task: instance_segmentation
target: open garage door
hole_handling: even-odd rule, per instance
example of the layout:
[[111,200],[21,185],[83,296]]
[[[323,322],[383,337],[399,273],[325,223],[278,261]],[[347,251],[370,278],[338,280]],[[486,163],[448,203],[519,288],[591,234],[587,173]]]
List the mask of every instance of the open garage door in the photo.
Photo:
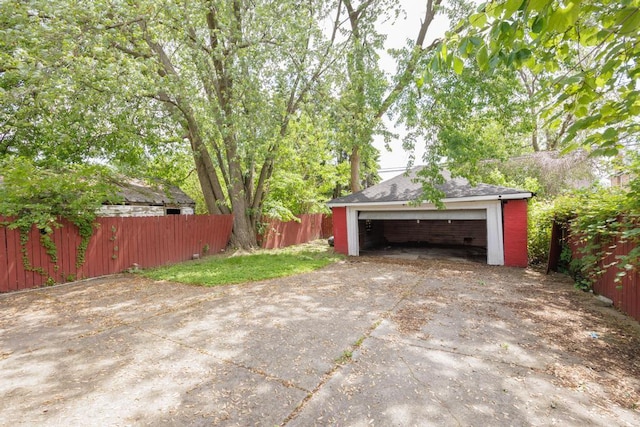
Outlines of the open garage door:
[[358,230],[360,250],[368,253],[384,251],[396,253],[403,252],[426,257],[434,257],[436,253],[444,254],[486,262],[487,244],[487,209],[462,210],[360,211],[358,217]]

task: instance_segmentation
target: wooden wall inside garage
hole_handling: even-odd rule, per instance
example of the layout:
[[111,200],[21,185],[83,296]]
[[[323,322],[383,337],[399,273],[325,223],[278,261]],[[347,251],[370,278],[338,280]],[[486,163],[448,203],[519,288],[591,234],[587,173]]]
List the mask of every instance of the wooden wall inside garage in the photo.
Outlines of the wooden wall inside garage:
[[487,247],[487,229],[485,220],[419,220],[385,220],[383,234],[386,241],[390,243],[424,243],[438,245],[461,245],[481,247]]

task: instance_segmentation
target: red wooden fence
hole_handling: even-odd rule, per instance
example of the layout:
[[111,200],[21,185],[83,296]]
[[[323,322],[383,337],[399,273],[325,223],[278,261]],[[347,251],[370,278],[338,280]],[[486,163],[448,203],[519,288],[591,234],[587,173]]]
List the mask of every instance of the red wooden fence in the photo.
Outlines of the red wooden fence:
[[323,215],[322,221],[322,225],[321,238],[327,238],[332,236],[333,234],[333,219],[332,215]]
[[284,222],[277,220],[268,220],[265,232],[262,237],[262,247],[267,249],[280,248],[308,242],[316,239],[329,237],[331,230],[330,218],[322,214],[306,214],[298,216],[300,222],[294,221]]
[[95,277],[124,271],[136,264],[143,269],[188,260],[195,254],[203,255],[218,253],[227,246],[231,234],[233,219],[232,215],[171,215],[158,217],[125,217],[97,218],[97,226],[86,250],[85,261],[80,268],[76,267],[77,249],[81,240],[76,227],[62,220],[63,227],[55,229],[52,239],[57,246],[57,263],[53,263],[40,242],[40,233],[35,227],[31,230],[26,248],[31,266],[45,270],[45,275],[25,269],[21,251],[20,238],[18,231],[0,227],[0,292],[4,292],[40,286],[52,280],[58,283],[81,278]]
[[[640,286],[640,267],[636,266],[618,281],[616,282],[617,274],[622,270],[618,268],[618,257],[629,254],[635,246],[632,242],[621,243],[618,239],[612,244],[607,244],[606,250],[613,252],[599,263],[599,267],[605,273],[601,274],[593,285],[593,289],[595,293],[605,296],[613,301],[615,306],[635,319],[640,321],[640,292],[637,287]],[[575,258],[581,258],[583,254],[579,251],[584,245],[577,240],[570,237],[569,241],[571,245],[572,255]]]

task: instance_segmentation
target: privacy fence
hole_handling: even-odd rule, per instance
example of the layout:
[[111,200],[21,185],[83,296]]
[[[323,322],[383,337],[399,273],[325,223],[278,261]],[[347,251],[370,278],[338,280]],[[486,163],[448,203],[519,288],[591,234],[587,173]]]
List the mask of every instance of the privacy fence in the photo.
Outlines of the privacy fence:
[[[97,218],[97,226],[84,254],[77,254],[81,239],[76,226],[61,220],[62,227],[55,229],[52,238],[56,248],[53,260],[40,242],[41,232],[34,227],[29,234],[29,238],[25,245],[21,245],[19,231],[0,227],[0,292],[5,292],[36,287],[49,283],[57,283],[121,272],[137,265],[142,269],[191,259],[194,254],[203,255],[218,253],[227,246],[231,234],[233,221],[232,215],[169,215],[171,216],[102,218]],[[0,222],[6,220],[0,216]]]
[[[602,245],[602,250],[609,254],[598,263],[597,269],[601,272],[593,284],[593,291],[612,300],[615,306],[640,322],[640,285],[640,265],[631,270],[620,269],[618,265],[621,257],[628,255],[636,246],[632,241],[622,241],[619,237]],[[584,245],[580,240],[571,235],[570,231],[563,229],[559,224],[554,224],[554,229],[552,235],[552,242],[563,240],[569,242],[572,258],[577,259],[582,258]],[[557,270],[559,255],[559,245],[552,244],[552,249],[550,255],[550,265],[552,270]],[[618,276],[622,271],[626,273],[622,276]],[[551,265],[554,259],[556,264]]]
[[[635,271],[630,271],[618,282],[615,281],[617,274],[621,271],[616,267],[611,267],[607,268],[604,274],[594,285],[594,291],[611,299],[618,308],[632,316],[636,320],[640,321],[640,291],[637,286],[640,286],[640,266],[636,266]],[[604,266],[611,264],[616,264],[617,258],[628,254],[634,247],[630,242],[622,243],[618,242],[617,246],[611,255],[606,258],[602,264]]]
[[303,243],[322,238],[328,238],[332,233],[332,226],[331,217],[321,214],[306,214],[297,216],[299,221],[284,222],[277,220],[270,220],[265,223],[265,228],[261,240],[261,246],[267,249],[280,248]]

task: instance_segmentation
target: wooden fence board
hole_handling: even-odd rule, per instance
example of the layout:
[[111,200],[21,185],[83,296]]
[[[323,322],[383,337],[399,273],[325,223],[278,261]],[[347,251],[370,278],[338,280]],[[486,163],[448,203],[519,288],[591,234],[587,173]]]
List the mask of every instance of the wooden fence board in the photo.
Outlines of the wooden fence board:
[[[613,301],[615,306],[635,319],[640,321],[640,293],[638,289],[640,282],[640,267],[636,266],[633,270],[627,272],[627,274],[616,281],[617,275],[621,271],[617,266],[619,257],[629,254],[636,247],[630,242],[622,242],[617,240],[612,244],[608,242],[607,246],[615,246],[615,249],[599,264],[600,269],[604,271],[598,278],[593,285],[593,289],[595,293],[605,296]],[[580,258],[583,256],[580,250],[583,245],[576,239],[568,238],[571,248],[573,258]]]
[[[76,267],[77,249],[81,240],[77,227],[62,220],[63,227],[55,230],[52,236],[57,248],[57,264],[53,264],[39,240],[40,235],[38,230],[33,227],[27,247],[30,261],[34,267],[42,267],[57,282],[62,282],[70,279],[94,277],[123,271],[129,268],[135,263],[146,268],[187,260],[195,253],[201,253],[204,244],[209,244],[211,254],[218,253],[227,246],[234,218],[230,215],[206,216],[175,216],[162,217],[120,218],[98,218],[96,227],[85,254],[85,262],[80,268]],[[0,292],[4,292],[40,286],[46,283],[47,276],[24,270],[18,231],[0,227]]]
[[23,265],[23,261],[21,256],[19,240],[20,239],[18,231],[15,230],[7,235],[8,256],[10,261],[10,274],[14,280],[9,282],[9,291],[21,289],[25,280],[25,275]]
[[[33,250],[35,243],[39,244],[39,234],[34,233],[33,226],[28,234],[29,238],[27,243],[25,246],[27,251],[26,254],[28,261],[33,269],[37,265],[34,261],[35,256],[34,252],[38,251],[37,246],[36,247],[36,251]],[[34,281],[34,277],[35,273],[29,269],[25,269],[24,276],[24,282],[21,289],[27,289],[41,284]]]
[[[0,292],[5,292],[9,291],[9,262],[7,250],[7,238],[6,227],[0,226]],[[0,217],[0,222],[4,219]]]
[[274,220],[267,221],[266,230],[262,238],[262,247],[267,249],[280,248],[303,243],[325,237],[323,229],[323,214],[307,214],[303,215],[299,215],[300,222],[295,221],[285,222]]
[[[52,261],[48,263],[49,268],[48,269],[49,274],[57,281],[63,281],[66,273],[68,271],[69,257],[60,258],[60,254],[69,253],[69,243],[66,237],[66,232],[69,227],[63,226],[64,227],[55,228],[53,234],[52,238],[57,248],[57,255],[58,263],[53,265]],[[56,269],[56,264],[59,268]]]
[[23,263],[20,252],[19,233],[17,230],[7,231],[7,245],[9,264],[9,285],[8,287],[10,291],[19,289],[22,283],[24,283],[24,274]]

